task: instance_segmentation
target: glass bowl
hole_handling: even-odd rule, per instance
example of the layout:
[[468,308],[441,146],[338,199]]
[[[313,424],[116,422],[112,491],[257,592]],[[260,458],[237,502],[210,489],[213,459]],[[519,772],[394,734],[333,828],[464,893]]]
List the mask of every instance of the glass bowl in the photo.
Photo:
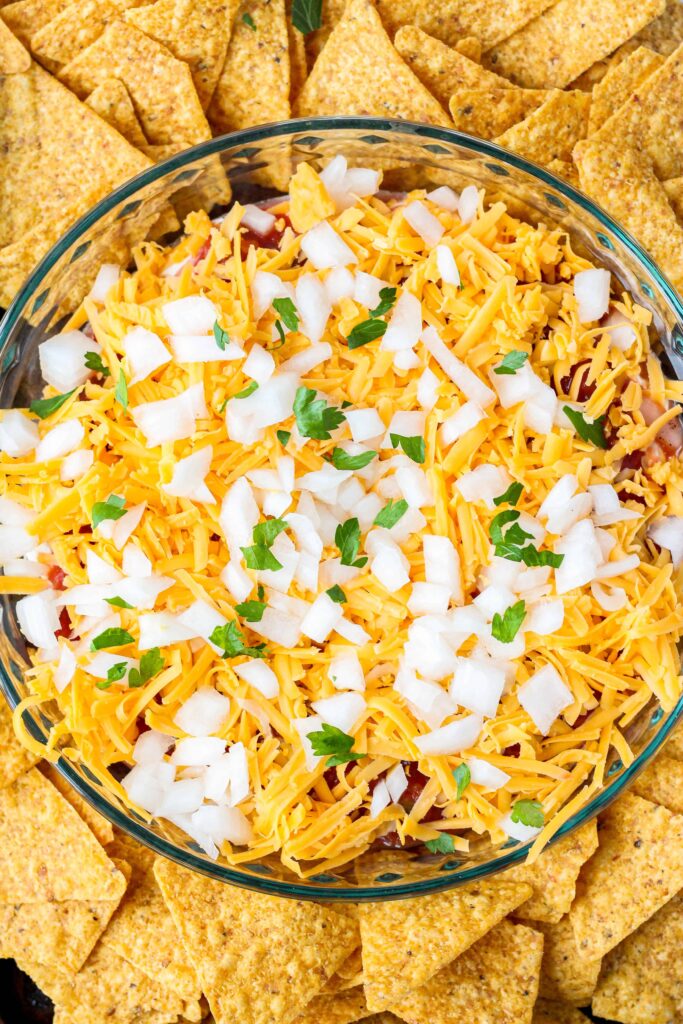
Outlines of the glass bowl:
[[[27,280],[0,325],[0,407],[24,406],[42,390],[36,347],[49,334],[57,332],[66,315],[88,291],[100,262],[126,263],[132,246],[153,237],[172,241],[175,217],[195,208],[211,209],[233,197],[245,203],[263,200],[283,189],[293,168],[304,160],[319,166],[341,152],[352,165],[381,167],[386,187],[400,189],[448,184],[458,189],[471,182],[486,189],[488,199],[504,198],[516,215],[565,227],[578,250],[611,270],[638,302],[652,311],[663,357],[674,376],[683,377],[683,302],[639,244],[584,195],[546,171],[490,143],[454,131],[392,120],[341,117],[292,121],[239,132],[201,144],[143,172],[97,204],[64,235]],[[529,845],[512,841],[500,848],[480,839],[467,855],[433,855],[420,850],[393,852],[381,868],[365,853],[343,869],[302,879],[288,871],[274,855],[256,863],[234,866],[210,860],[189,838],[167,823],[149,822],[119,802],[85,766],[62,757],[58,765],[63,775],[88,802],[113,823],[158,853],[197,871],[232,884],[286,897],[360,901],[395,899],[440,891],[505,869],[525,858]],[[627,728],[636,757],[627,768],[613,755],[603,788],[558,830],[555,842],[589,820],[615,798],[657,753],[683,712],[683,699],[666,715],[653,700]],[[0,684],[12,708],[28,693],[22,677],[27,664],[25,644],[17,626],[12,599],[1,599]],[[23,712],[28,731],[40,744],[47,742],[50,706]]]

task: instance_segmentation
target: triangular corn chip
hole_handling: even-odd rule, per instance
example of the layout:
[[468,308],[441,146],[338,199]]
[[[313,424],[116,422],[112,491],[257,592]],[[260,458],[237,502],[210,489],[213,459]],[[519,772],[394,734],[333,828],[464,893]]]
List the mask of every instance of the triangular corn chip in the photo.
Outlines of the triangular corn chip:
[[2,18],[12,31],[25,45],[30,47],[30,43],[34,34],[72,4],[74,0],[18,0],[2,8]]
[[301,1013],[354,948],[357,938],[356,922],[313,903],[282,899],[231,887],[180,867],[169,861],[156,860],[155,873],[168,906],[195,968],[217,1024],[266,1024],[282,1020],[288,1022]]
[[80,795],[67,781],[60,773],[54,765],[44,761],[40,768],[41,771],[87,824],[101,845],[105,846],[112,842],[114,836],[112,824],[95,810]]
[[479,0],[441,0],[435,4],[425,0],[378,0],[377,7],[390,35],[404,25],[414,25],[451,46],[455,45],[462,36],[475,36],[485,50],[520,29],[550,6],[554,0],[507,0],[505,4],[483,3]]
[[606,75],[593,89],[591,106],[589,114],[588,133],[593,134],[626,102],[634,91],[656,70],[665,62],[663,57],[646,47],[640,47],[621,61],[610,68]]
[[351,1024],[355,1021],[368,1017],[368,1013],[362,988],[355,988],[346,992],[330,995],[321,995],[316,997],[310,1002],[301,1015],[294,1018],[291,1024]]
[[538,922],[533,927],[544,935],[543,959],[541,972],[540,993],[543,997],[580,1006],[589,1005],[596,986],[601,966],[601,959],[589,961],[580,956],[569,918],[565,916],[560,922],[553,924]]
[[453,93],[462,88],[481,89],[485,88],[512,89],[511,83],[480,66],[458,50],[451,47],[413,26],[403,26],[396,34],[394,41],[396,49],[408,66],[422,83],[439,101],[446,109]]
[[[207,115],[215,133],[225,133],[272,121],[285,120],[290,117],[290,72],[288,35],[285,0],[246,0],[235,23],[226,58]],[[246,14],[251,22],[243,19]]]
[[0,788],[10,785],[22,774],[28,771],[38,760],[37,756],[25,749],[16,738],[12,723],[12,713],[4,699],[0,699]]
[[586,136],[590,103],[590,96],[578,90],[566,92],[556,90],[548,94],[548,98],[522,121],[507,130],[494,140],[499,144],[534,162],[546,165],[553,160],[570,160],[575,144]]
[[59,68],[73,59],[102,34],[109,23],[120,16],[116,5],[108,0],[83,0],[83,2],[72,4],[31,36],[31,49],[36,57],[48,70],[56,72]]
[[632,794],[626,793],[605,811],[600,820],[599,845],[595,854],[582,870],[577,894],[569,916],[581,955],[590,960],[601,958],[649,918],[683,887],[683,816],[673,815],[665,809]]
[[13,903],[39,902],[45,900],[118,900],[126,888],[126,879],[107,856],[86,824],[45,777],[36,768],[27,774],[19,777],[12,786],[0,790],[0,902]]
[[109,25],[104,34],[61,70],[59,78],[80,97],[84,98],[111,76],[123,81],[130,95],[145,135],[151,144],[169,144],[189,146],[211,138],[211,134],[199,101],[188,66],[176,58],[164,47],[133,26],[119,21]]
[[531,1024],[539,983],[544,938],[532,929],[504,921],[419,989],[408,994],[392,1007],[392,1012],[411,1024],[451,1024],[455,1021],[485,1022],[494,1021],[498,1024]]
[[[120,901],[116,899],[95,901],[75,900],[17,904],[0,904],[0,958],[33,961],[75,974],[84,964],[109,922]],[[113,859],[117,867],[127,879],[131,870],[125,862]]]
[[334,115],[342,111],[346,114],[385,116],[449,126],[450,122],[442,107],[402,60],[389,39],[371,0],[349,0],[343,16],[334,29],[318,58],[297,100],[296,109],[297,116],[315,116]]
[[369,905],[362,909],[360,920],[365,991],[369,1010],[375,1012],[389,1008],[407,993],[423,986],[441,969],[475,943],[531,895],[531,887],[525,884],[483,880],[448,892],[413,899]]
[[177,58],[188,64],[202,108],[207,109],[224,63],[238,0],[158,0],[154,3],[126,11],[125,20],[164,46]]
[[548,93],[543,90],[526,90],[510,88],[500,89],[475,89],[457,89],[450,98],[449,107],[455,129],[486,139],[493,139],[524,119],[547,99]]
[[0,19],[0,75],[8,75],[27,71],[30,66],[31,60],[28,52],[2,19]]
[[533,864],[522,863],[506,872],[503,877],[508,881],[525,882],[532,886],[533,895],[514,912],[517,918],[557,923],[569,911],[575,896],[577,879],[582,866],[594,853],[598,845],[597,825],[595,819],[560,841],[545,849]]

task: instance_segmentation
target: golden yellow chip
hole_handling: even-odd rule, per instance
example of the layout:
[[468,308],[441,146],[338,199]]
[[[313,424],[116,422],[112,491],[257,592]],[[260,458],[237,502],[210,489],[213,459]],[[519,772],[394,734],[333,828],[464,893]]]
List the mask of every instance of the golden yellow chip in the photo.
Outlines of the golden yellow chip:
[[[119,899],[110,901],[86,901],[76,900],[15,904],[0,904],[0,958],[33,961],[74,974],[83,966],[109,922],[119,903]],[[125,878],[129,879],[130,869],[125,862],[115,859],[114,862]]]
[[634,91],[664,62],[664,57],[644,46],[635,50],[623,60],[613,65],[607,72],[604,78],[594,87],[588,123],[588,133],[591,134],[601,127],[629,98]]
[[513,89],[510,83],[480,66],[458,50],[412,26],[404,26],[397,32],[394,42],[396,49],[408,66],[422,83],[447,110],[451,96],[459,89]]
[[0,788],[10,785],[22,774],[26,772],[36,764],[38,757],[23,747],[16,738],[12,723],[12,713],[4,698],[0,698]]
[[35,33],[73,3],[73,0],[19,0],[2,8],[2,18],[12,31],[25,45],[30,47],[31,39]]
[[305,45],[307,56],[307,64],[310,71],[333,29],[343,15],[347,0],[323,0],[321,16],[322,20],[320,29],[306,35],[305,40]]
[[649,918],[683,886],[683,818],[627,792],[601,815],[598,850],[582,870],[576,898],[569,915],[581,956],[591,961],[602,957]]
[[[246,0],[235,23],[226,58],[207,115],[215,133],[220,134],[272,121],[285,120],[290,117],[290,76],[289,47],[285,0]],[[244,18],[245,14],[252,21],[255,28]]]
[[569,161],[555,160],[550,160],[547,165],[547,169],[561,178],[568,182],[577,189],[581,188],[577,169],[574,163]]
[[664,754],[657,757],[634,781],[632,790],[635,794],[665,807],[676,814],[683,814],[683,762],[679,761]]
[[114,835],[111,823],[87,803],[67,781],[61,774],[54,765],[44,762],[41,766],[41,770],[69,804],[73,807],[89,827],[101,845],[105,846],[112,842]]
[[427,0],[378,0],[377,7],[388,31],[393,35],[402,25],[414,25],[452,46],[463,36],[474,36],[480,41],[483,49],[487,50],[500,40],[504,39],[535,18],[551,5],[554,0],[509,0],[504,4],[482,3],[478,0],[442,0],[438,3],[432,3]]
[[532,1024],[587,1024],[588,1018],[578,1010],[565,1004],[539,999],[534,1008]]
[[527,927],[503,921],[457,959],[444,968],[423,987],[407,995],[392,1007],[392,1011],[410,1024],[451,1024],[455,1021],[495,1022],[499,1024],[531,1024],[539,983],[543,943],[543,936]]
[[414,899],[372,904],[362,908],[360,922],[365,994],[370,1011],[380,1011],[403,999],[408,993],[421,987],[426,989],[430,978],[479,940],[531,895],[531,886],[521,883],[485,879],[444,893]]
[[473,89],[457,89],[450,98],[449,107],[454,126],[458,130],[486,139],[493,139],[524,119],[547,99],[548,93],[544,90],[527,90],[511,88],[498,89],[475,88]]
[[32,51],[43,66],[54,72],[73,59],[103,33],[107,25],[119,16],[118,8],[109,0],[84,0],[72,4],[32,35],[31,42]]
[[357,922],[310,902],[284,900],[231,887],[182,868],[169,861],[159,859],[155,864],[155,874],[186,949],[195,968],[217,1024],[260,1024],[285,1019],[290,1020],[305,1008],[353,951],[357,942]]
[[126,879],[109,859],[86,824],[45,777],[36,768],[0,791],[0,902],[13,903],[39,902],[43,900],[119,900],[126,886]]
[[[0,150],[3,154],[3,179],[0,191],[0,246],[16,243],[34,227],[43,232],[50,220],[73,221],[88,208],[93,193],[99,197],[149,165],[145,157],[132,147],[114,130],[34,62],[28,72],[0,78]],[[31,181],[31,188],[27,194],[26,181]]]
[[126,20],[163,45],[177,58],[188,64],[202,108],[207,109],[219,78],[225,60],[238,0],[156,0],[158,2],[126,11]]
[[594,63],[569,84],[569,88],[590,92],[605,76],[609,71],[639,47],[634,36],[606,57]]
[[[132,865],[133,871],[127,892],[102,939],[103,944],[132,964],[146,975],[185,1000],[194,1001],[202,997],[196,973],[190,962],[153,872],[154,857],[145,869],[140,859]],[[126,846],[115,841],[112,849],[124,851]]]
[[586,136],[587,131],[590,96],[578,90],[566,92],[556,90],[549,94],[548,98],[522,122],[508,129],[496,139],[497,143],[534,162],[545,165],[555,160],[570,161],[575,144]]
[[674,285],[680,289],[683,285],[683,231],[670,204],[665,190],[655,174],[645,154],[626,145],[617,137],[612,144],[602,137],[606,124],[600,131],[577,147],[575,156],[582,188],[628,229],[659,263]]
[[525,27],[490,50],[483,58],[486,66],[521,86],[529,88],[563,88],[594,63],[609,54],[664,11],[665,0],[560,0]]
[[506,880],[523,881],[531,885],[533,890],[531,898],[515,911],[515,916],[522,919],[557,923],[570,909],[576,893],[576,882],[583,864],[593,855],[598,845],[597,823],[593,820],[563,839],[544,850],[534,864],[523,863],[511,869],[503,876]]
[[102,36],[61,70],[59,78],[82,99],[113,75],[124,82],[133,102],[145,135],[151,144],[189,146],[209,139],[211,134],[194,86],[189,67],[171,55],[167,49],[131,25],[117,22],[110,24]]
[[115,78],[110,78],[101,83],[85,100],[86,104],[115,129],[134,146],[141,147],[146,145],[146,140],[126,87],[123,82]]
[[661,67],[649,76],[643,84],[595,134],[595,139],[607,143],[630,143],[636,150],[644,152],[652,162],[655,174],[662,181],[683,175],[683,127],[680,122],[680,100],[683,88],[683,43],[667,59]]
[[639,44],[645,45],[666,56],[672,53],[683,40],[683,7],[679,0],[667,0],[666,7],[662,15],[652,21],[643,29],[639,32],[635,38]]
[[[683,224],[683,176],[671,179],[662,183],[670,204],[679,222]],[[666,754],[679,761],[683,755],[679,738],[675,734],[665,748]]]
[[594,996],[593,1011],[601,1016],[622,1020],[665,1022],[675,1018],[683,1005],[683,982],[680,969],[680,952],[683,941],[683,895],[677,894],[661,909],[609,953],[604,961],[600,979]]
[[459,40],[454,44],[454,48],[464,56],[468,57],[473,62],[479,63],[482,55],[482,45],[480,40],[473,36],[468,36]]
[[341,19],[334,29],[313,68],[296,103],[297,116],[321,116],[338,114],[341,109],[347,114],[395,117],[448,126],[450,122],[442,107],[407,66],[393,47],[370,0],[350,0]]
[[293,1019],[292,1024],[349,1024],[359,1019],[369,1017],[362,988],[356,988],[349,991],[333,995],[321,995],[314,998],[308,1005],[302,1013]]
[[[667,755],[678,760],[683,760],[683,724],[679,724],[673,731],[665,746],[664,750]],[[680,194],[683,189],[683,184],[680,186],[677,179],[672,179],[664,185],[671,202],[672,193],[674,197]]]
[[570,920],[566,917],[556,924],[538,922],[533,926],[544,935],[544,944],[540,986],[540,995],[549,1000],[555,1000],[578,1006],[585,1006],[589,1004],[597,983],[601,964],[600,959],[589,961],[580,957]]
[[165,989],[108,948],[99,943],[79,972],[75,975],[34,962],[18,961],[20,969],[29,975],[43,992],[79,1023],[113,1020],[118,1024],[133,1024],[140,1021],[174,1022],[183,1012],[183,1002],[173,993]]
[[31,60],[28,52],[16,36],[12,32],[2,19],[0,19],[0,75],[8,75],[27,71],[30,67]]
[[335,216],[336,207],[334,202],[329,195],[319,175],[309,163],[301,162],[291,179],[289,189],[290,200],[289,215],[292,225],[297,232],[304,233],[326,218]]

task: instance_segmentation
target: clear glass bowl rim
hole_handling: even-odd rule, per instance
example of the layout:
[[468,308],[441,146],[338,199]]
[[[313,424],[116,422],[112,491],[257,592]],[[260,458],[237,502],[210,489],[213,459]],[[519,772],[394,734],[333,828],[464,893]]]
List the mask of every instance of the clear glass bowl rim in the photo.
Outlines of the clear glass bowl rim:
[[[493,143],[450,129],[394,119],[340,116],[298,119],[264,125],[220,136],[183,151],[136,175],[97,203],[67,230],[31,273],[0,321],[0,354],[41,281],[63,255],[104,215],[145,187],[195,161],[238,147],[295,135],[335,129],[343,131],[387,132],[454,144],[477,155],[494,159],[551,187],[603,224],[633,255],[665,295],[683,331],[683,301],[658,266],[636,240],[603,209],[575,187],[541,167]],[[408,881],[401,884],[350,886],[314,881],[284,881],[261,875],[253,875],[224,864],[210,863],[188,850],[181,849],[99,798],[100,794],[76,773],[69,763],[60,759],[56,767],[75,790],[110,822],[158,854],[215,879],[263,893],[297,899],[313,899],[331,902],[355,902],[407,898],[439,892],[506,870],[525,859],[532,842],[517,844],[498,859],[439,873],[442,877]],[[661,748],[683,715],[683,695],[644,749],[626,769],[561,826],[551,840],[552,845],[596,816],[621,794]],[[0,686],[13,709],[22,698],[0,662]],[[41,739],[29,715],[25,716],[26,727],[37,740]]]

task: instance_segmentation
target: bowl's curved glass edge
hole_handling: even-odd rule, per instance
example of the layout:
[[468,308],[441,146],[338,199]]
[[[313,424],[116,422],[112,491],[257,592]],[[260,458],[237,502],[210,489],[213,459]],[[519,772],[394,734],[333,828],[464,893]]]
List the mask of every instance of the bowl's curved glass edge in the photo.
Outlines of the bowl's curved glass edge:
[[[481,156],[499,160],[547,184],[595,218],[621,241],[654,279],[675,312],[679,328],[683,333],[683,300],[650,257],[623,227],[613,220],[608,213],[576,189],[547,170],[489,142],[456,131],[409,122],[367,117],[334,117],[296,120],[261,126],[213,139],[180,153],[132,178],[95,205],[70,228],[34,269],[14,299],[0,325],[0,351],[43,278],[69,248],[104,215],[145,186],[199,159],[221,153],[228,146],[243,146],[288,135],[334,129],[417,134],[426,139],[457,144]],[[162,856],[210,877],[247,889],[296,899],[320,899],[330,902],[367,902],[406,898],[440,892],[508,869],[524,860],[533,842],[513,845],[496,860],[467,866],[458,865],[457,876],[444,869],[441,877],[344,888],[310,879],[300,883],[247,874],[248,864],[241,870],[212,862],[187,850],[182,850],[102,800],[99,794],[62,758],[57,763],[58,770],[83,799],[118,828]],[[559,829],[549,845],[556,843],[592,819],[618,797],[661,748],[683,715],[683,696],[633,762]],[[0,663],[0,687],[13,709],[21,698],[8,674]],[[45,739],[27,711],[23,715],[26,728],[39,743]],[[678,366],[682,367],[683,348],[676,353]]]

